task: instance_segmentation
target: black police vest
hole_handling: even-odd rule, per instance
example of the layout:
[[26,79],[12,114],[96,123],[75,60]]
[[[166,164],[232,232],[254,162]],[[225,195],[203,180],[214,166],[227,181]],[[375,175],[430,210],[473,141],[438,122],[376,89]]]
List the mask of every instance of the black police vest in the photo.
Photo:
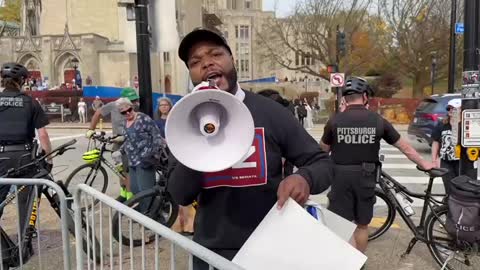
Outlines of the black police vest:
[[0,95],[0,144],[25,143],[31,143],[32,139],[32,131],[33,107],[32,98],[20,92],[7,92],[3,91]]
[[332,159],[336,164],[349,165],[359,165],[363,163],[373,163],[379,161],[380,142],[383,136],[383,123],[378,115],[372,112],[365,110],[352,110],[343,113],[340,117],[338,117],[333,131],[334,133],[334,142],[332,146]]

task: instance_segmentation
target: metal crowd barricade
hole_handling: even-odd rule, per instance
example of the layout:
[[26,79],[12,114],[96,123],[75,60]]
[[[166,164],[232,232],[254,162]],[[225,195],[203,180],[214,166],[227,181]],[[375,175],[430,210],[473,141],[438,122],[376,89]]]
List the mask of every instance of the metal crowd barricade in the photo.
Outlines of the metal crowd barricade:
[[[18,249],[19,268],[23,269],[25,264],[38,262],[38,268],[33,269],[49,269],[49,266],[45,267],[45,263],[52,264],[52,262],[43,262],[42,257],[47,250],[42,250],[41,243],[42,239],[42,235],[40,214],[39,201],[34,201],[35,198],[41,200],[42,195],[39,187],[46,186],[58,196],[58,201],[60,205],[60,226],[62,239],[63,257],[63,268],[67,270],[71,269],[71,258],[68,225],[67,219],[69,214],[67,207],[66,196],[61,187],[51,180],[41,179],[14,178],[0,178],[0,185],[13,185],[16,197],[10,202],[7,200],[0,203],[0,208],[4,208],[3,217],[6,213],[7,207],[16,206],[16,224],[15,222],[17,236],[10,240],[18,242],[15,244]],[[29,199],[27,202],[28,209],[22,209],[27,215],[25,220],[31,220],[31,217],[36,219],[35,228],[36,239],[32,238],[32,248],[36,241],[36,248],[34,256],[30,258],[26,263],[22,255],[25,243],[21,233],[20,218],[21,214],[19,200],[19,193],[23,192],[18,188],[23,186],[33,187],[33,194],[35,195],[31,201]],[[3,260],[2,255],[6,247],[2,247],[2,243],[0,240],[0,270],[3,270]],[[4,227],[8,220],[2,217],[3,221]],[[32,216],[32,211],[36,211],[33,217]],[[58,220],[58,215],[54,217]],[[9,231],[4,232],[8,235]],[[11,224],[6,224],[10,227]],[[10,239],[13,236],[9,235]]]
[[[76,236],[82,236],[82,222],[86,225],[87,235],[97,236],[96,240],[92,237],[88,237],[85,241],[77,241],[76,252],[77,270],[88,269],[164,269],[169,266],[173,269],[193,269],[193,255],[208,264],[210,270],[216,269],[223,270],[245,270],[239,266],[208,249],[179,234],[148,217],[85,184],[79,184],[74,192],[75,232]],[[115,240],[113,234],[113,226],[119,226],[122,234],[122,223],[120,217],[118,224],[111,221],[114,213],[128,219],[128,231],[131,240],[133,232],[141,233],[141,246],[134,247],[132,239],[129,243],[122,243],[122,237],[119,237],[119,241]],[[154,241],[147,244],[145,240],[146,230],[154,235]],[[141,227],[136,232],[132,228],[134,222]],[[183,249],[184,253],[178,252],[179,248]],[[87,248],[85,253],[84,245],[86,241]],[[99,241],[98,245],[92,240]],[[166,239],[170,242],[168,246]]]

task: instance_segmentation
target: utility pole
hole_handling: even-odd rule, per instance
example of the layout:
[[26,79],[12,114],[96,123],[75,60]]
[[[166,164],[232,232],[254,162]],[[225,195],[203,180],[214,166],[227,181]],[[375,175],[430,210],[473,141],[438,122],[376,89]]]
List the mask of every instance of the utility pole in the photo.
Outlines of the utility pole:
[[451,0],[451,10],[450,35],[450,39],[449,58],[448,81],[448,93],[454,93],[455,91],[455,82],[456,60],[456,37],[455,28],[456,20],[457,4],[457,0]]
[[480,144],[472,140],[480,135],[475,133],[474,129],[469,127],[480,122],[480,117],[478,120],[472,117],[476,112],[480,113],[480,106],[479,101],[480,93],[478,75],[478,66],[479,62],[478,55],[478,40],[480,27],[479,26],[480,4],[477,0],[465,0],[465,16],[464,49],[464,65],[462,95],[462,121],[460,125],[459,140],[461,144],[460,163],[460,174],[464,174],[474,179],[478,179],[477,175],[477,171],[474,164],[478,158],[478,148]]
[[148,30],[148,0],[135,0],[135,16],[136,24],[137,46],[137,59],[139,83],[140,111],[152,117],[153,117],[153,110],[151,73],[150,50],[150,36]]
[[[340,31],[340,25],[337,24],[336,29],[336,68],[335,72],[339,72],[340,56],[344,56],[346,54],[345,33]],[[337,114],[339,112],[340,104],[342,96],[342,88],[340,87],[335,87],[336,95],[336,110]]]

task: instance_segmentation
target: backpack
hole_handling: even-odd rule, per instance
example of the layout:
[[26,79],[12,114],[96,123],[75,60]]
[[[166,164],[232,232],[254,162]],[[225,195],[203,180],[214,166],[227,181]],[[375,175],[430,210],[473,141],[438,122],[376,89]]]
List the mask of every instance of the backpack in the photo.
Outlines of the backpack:
[[457,242],[480,243],[480,181],[472,179],[464,174],[451,180],[451,191],[448,200],[448,211],[446,223],[446,230]]
[[297,113],[299,118],[302,118],[307,117],[307,111],[305,107],[306,106],[300,105],[297,108]]

